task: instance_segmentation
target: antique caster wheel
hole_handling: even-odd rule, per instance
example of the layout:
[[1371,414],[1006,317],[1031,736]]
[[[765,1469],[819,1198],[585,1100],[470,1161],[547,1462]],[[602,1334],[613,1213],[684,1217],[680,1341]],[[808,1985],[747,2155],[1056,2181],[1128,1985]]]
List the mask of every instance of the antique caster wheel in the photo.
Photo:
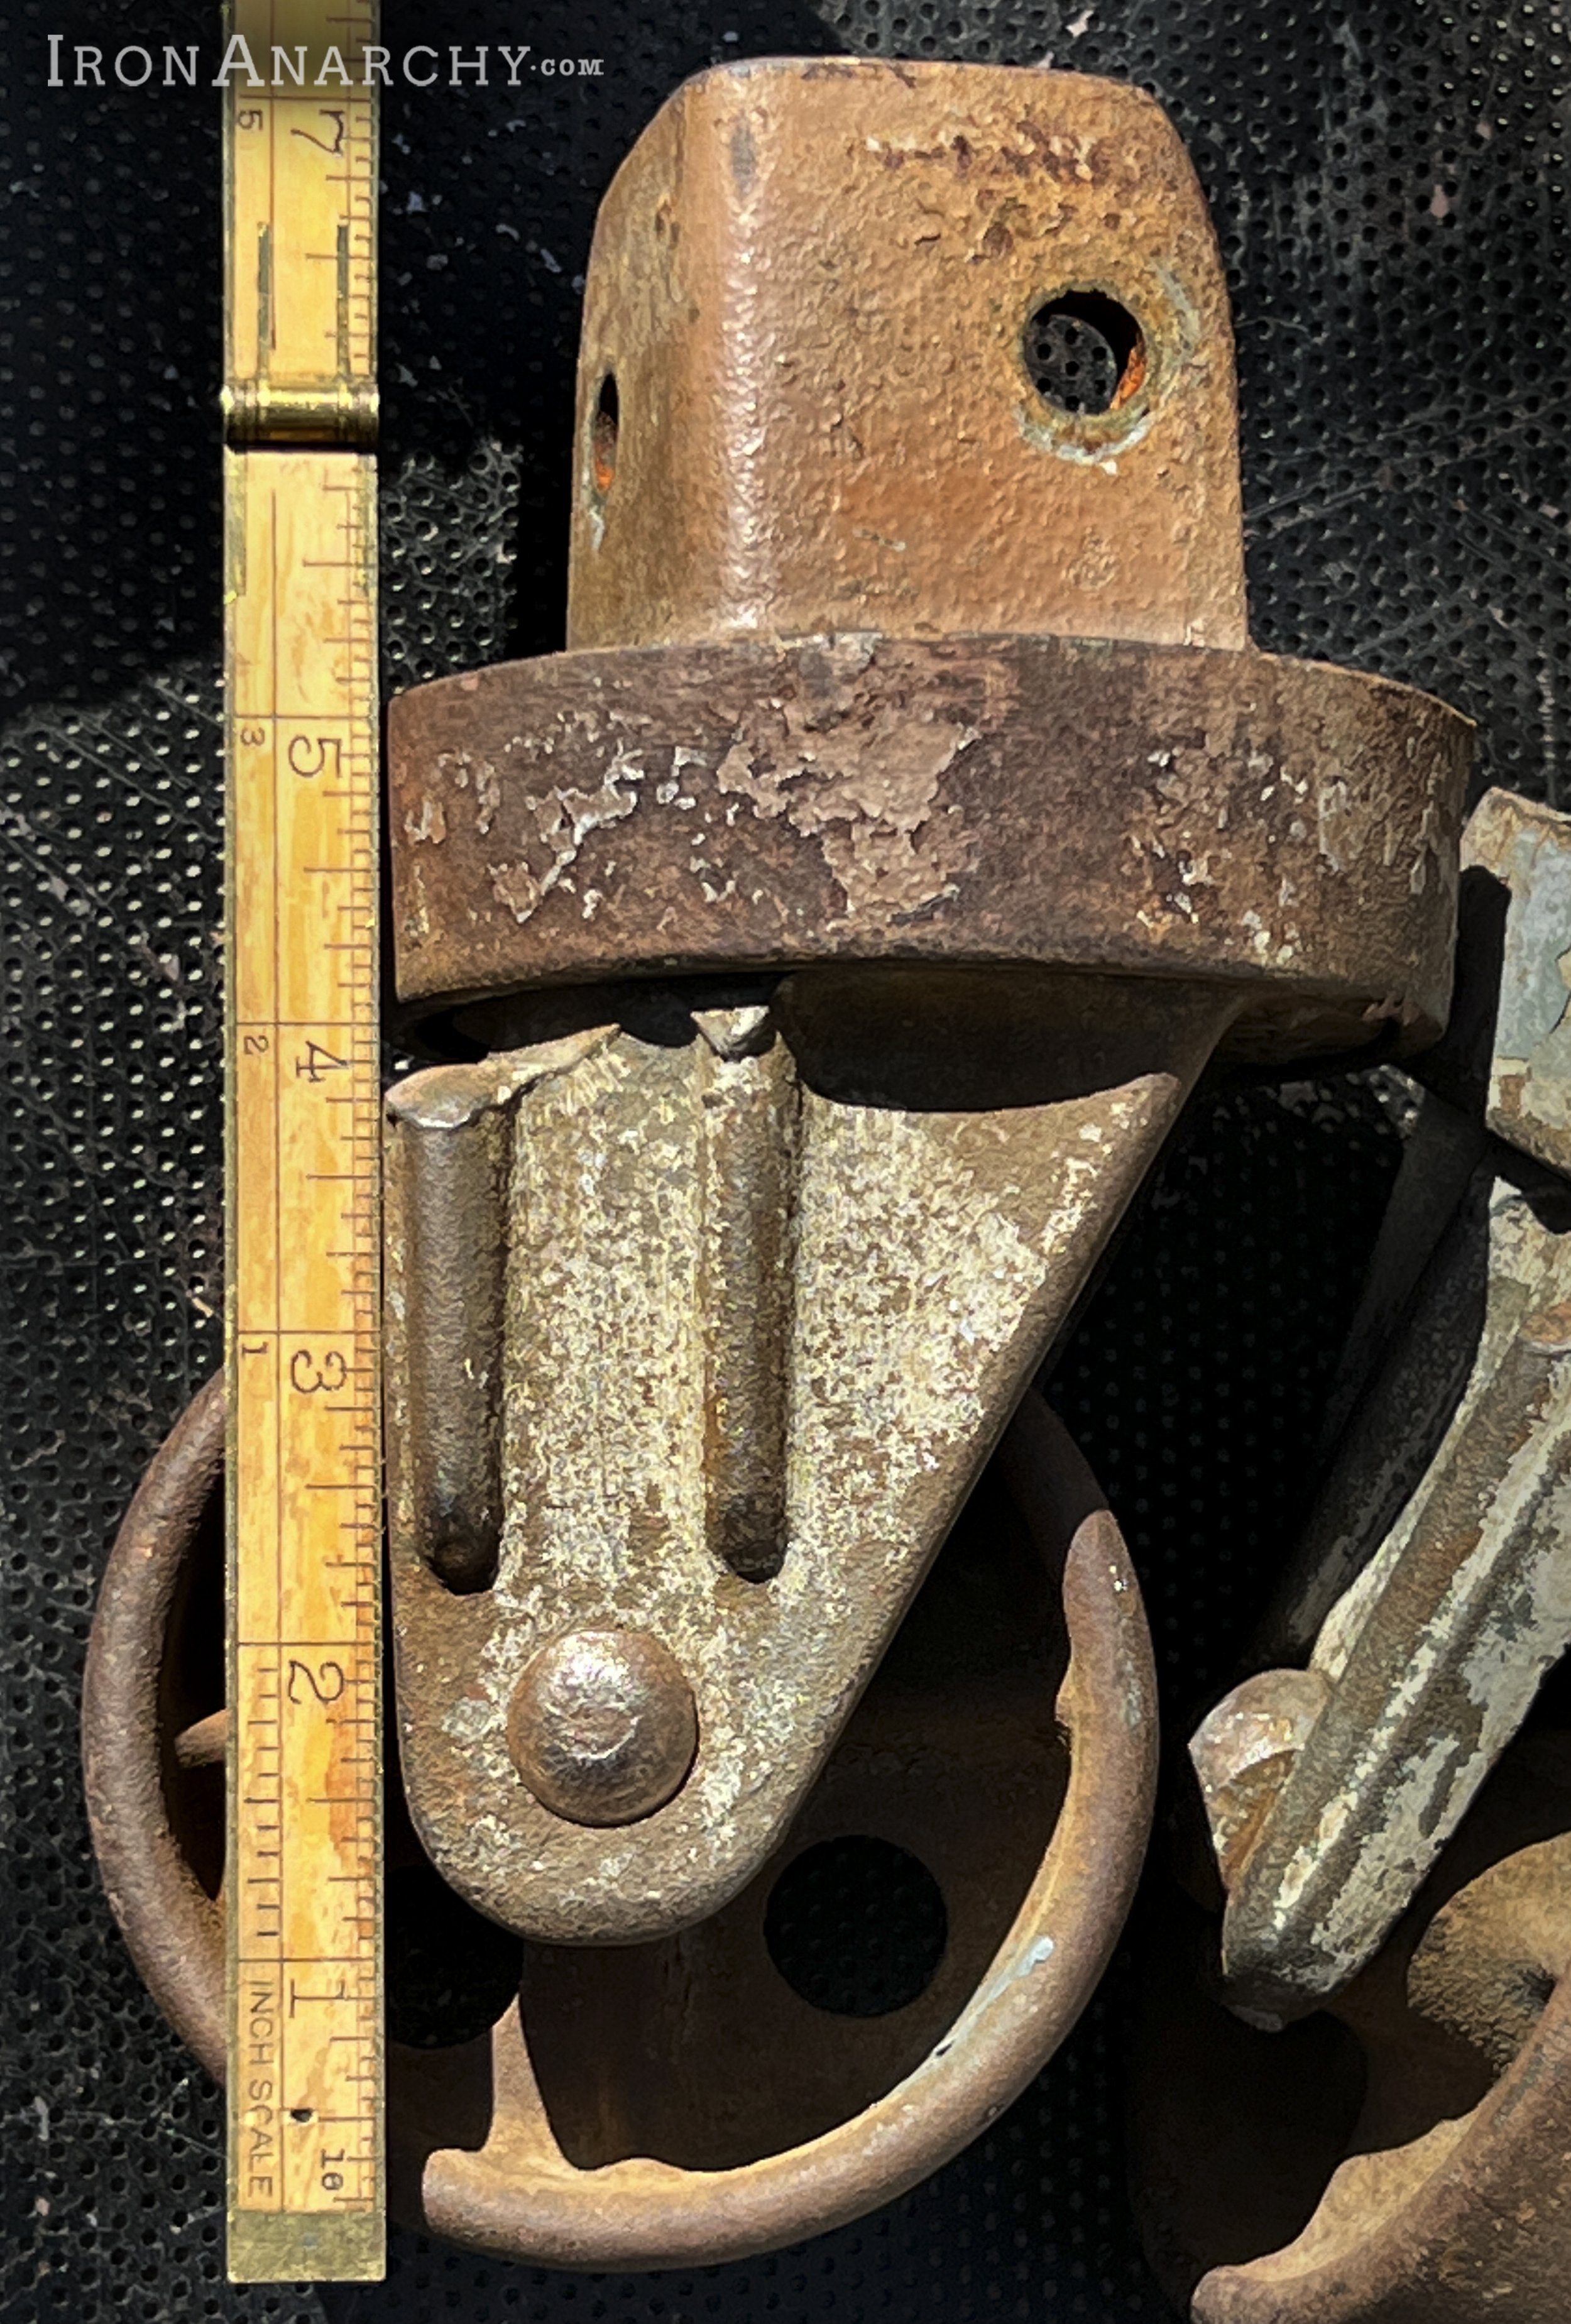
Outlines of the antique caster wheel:
[[[676,2265],[740,2257],[825,2230],[883,2204],[938,2168],[1015,2098],[1069,2031],[1099,1977],[1124,1920],[1149,1829],[1155,1763],[1154,1680],[1143,1607],[1118,1530],[1066,1431],[1030,1393],[784,1842],[755,1879],[707,1922],[659,1941],[615,1948],[521,1943],[458,1903],[423,1858],[389,1766],[390,2189],[403,2220],[511,2258],[587,2269]],[[94,1624],[84,1701],[85,1769],[95,1845],[112,1905],[147,1985],[180,2035],[216,2075],[224,2072],[221,1541],[224,1391],[216,1379],[194,1401],[151,1465],[113,1551]],[[464,1983],[470,2023],[431,2017],[429,1969],[439,1941],[441,1982]]]
[[[662,108],[607,192],[587,276],[565,652],[424,684],[393,704],[388,727],[391,948],[398,999],[438,1063],[391,1093],[383,1159],[389,1614],[399,1774],[390,1932],[393,2034],[410,2036],[398,1884],[463,1929],[453,1956],[498,1963],[489,2008],[394,2044],[392,2184],[406,2218],[496,2253],[586,2268],[695,2264],[768,2249],[869,2211],[937,2169],[1024,2088],[1084,2007],[1128,1908],[1151,1815],[1155,1718],[1150,1639],[1119,1532],[1063,1430],[1030,1389],[1207,1063],[1424,1047],[1446,1017],[1467,725],[1411,688],[1258,652],[1248,633],[1226,281],[1199,185],[1172,127],[1139,90],[1086,78],[967,66],[767,60],[702,76]],[[210,1523],[225,1419],[209,1389],[153,1464],[112,1560],[88,1670],[87,1772],[101,1864],[134,1952],[180,2030],[218,2069],[223,1940],[217,1763],[226,1752]],[[275,1440],[283,1331],[236,1373],[237,1466]],[[1042,354],[1098,316],[1113,367],[1093,410]]]

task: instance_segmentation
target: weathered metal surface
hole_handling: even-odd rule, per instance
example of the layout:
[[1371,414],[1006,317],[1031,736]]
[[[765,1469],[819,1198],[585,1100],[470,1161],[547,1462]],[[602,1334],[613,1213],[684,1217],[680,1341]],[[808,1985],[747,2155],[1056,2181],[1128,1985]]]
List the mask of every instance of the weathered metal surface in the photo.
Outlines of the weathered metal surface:
[[[698,2263],[767,2247],[882,2203],[934,2167],[1012,2097],[1071,2024],[1118,1932],[1148,1818],[1154,1729],[1148,1644],[1119,1537],[1092,1484],[1027,1386],[1207,1057],[1428,1040],[1446,1007],[1467,724],[1405,688],[1255,654],[1247,641],[1226,290],[1204,204],[1172,129],[1137,91],[1064,75],[838,60],[744,66],[682,91],[624,166],[603,214],[586,291],[567,654],[417,689],[391,718],[395,952],[401,995],[493,1055],[412,1078],[392,1099],[387,1151],[390,1524],[402,1770],[430,1859],[462,1897],[526,1936],[522,2005],[445,2067],[403,2064],[400,2184],[428,2224],[506,2253],[581,2265]],[[926,1994],[860,2032],[825,2026],[766,1958],[775,1877],[809,1840],[864,1830],[936,1858],[949,1941]],[[973,1618],[956,1610],[933,1682],[901,1674],[901,1620],[1001,1440],[996,1542],[1033,1646],[1023,1665],[969,1664]],[[1308,1710],[1261,1725],[1213,1799],[1241,1854]],[[1097,327],[1112,370],[1098,407],[1052,371],[1054,332]],[[772,2070],[716,2080],[764,2045]]]
[[[701,77],[667,106],[620,171],[601,214],[585,296],[568,654],[448,679],[402,696],[391,714],[396,961],[401,994],[421,1005],[543,982],[870,958],[1011,962],[1236,981],[1245,1003],[1239,1038],[1274,1055],[1397,1034],[1419,1044],[1444,1021],[1466,722],[1407,688],[1247,650],[1231,339],[1222,266],[1201,194],[1173,129],[1141,92],[1076,75],[843,60],[755,64]],[[1096,315],[1123,370],[1105,411],[1071,408],[1031,366],[1039,321],[1065,298]]]
[[1189,1740],[1189,1757],[1197,1782],[1216,1868],[1224,1888],[1233,1889],[1329,1696],[1330,1683],[1322,1672],[1270,1671],[1242,1683],[1215,1707]]
[[[390,2172],[394,2210],[407,2222],[516,2259],[602,2269],[688,2264],[772,2248],[856,2216],[935,2169],[1006,2106],[1065,2034],[1099,1977],[1134,1887],[1155,1790],[1154,1674],[1138,1588],[1115,1525],[1064,1431],[1034,1397],[1027,1398],[956,1536],[779,1854],[727,1911],[692,1934],[612,1951],[524,1946],[522,1990],[488,2035],[443,2051],[391,2045]],[[106,1886],[142,1974],[210,2071],[223,2073],[222,1789],[210,1765],[187,1767],[184,1741],[207,1763],[224,1724],[219,1634],[209,1616],[221,1587],[222,1380],[206,1390],[153,1465],[114,1552],[95,1622],[84,1721],[89,1807]],[[819,1841],[873,1834],[918,1853],[941,1885],[948,1926],[942,1960],[916,1999],[871,2018],[816,2007],[787,1983],[766,1948],[765,1915],[780,1874]],[[394,1780],[389,1787],[391,1861],[417,1860]]]
[[[1224,279],[1205,200],[1179,138],[1156,104],[1136,88],[1076,74],[842,59],[761,61],[700,76],[666,105],[623,164],[603,204],[588,269],[579,375],[568,644],[670,644],[852,630],[912,637],[1008,631],[1242,646],[1245,622],[1233,355]],[[1072,410],[1036,392],[1024,344],[1031,318],[1064,293],[1100,292],[1132,330],[1109,410]]]
[[[1264,1631],[1267,1641],[1311,1649],[1309,1669],[1262,1671],[1213,1711],[1190,1746],[1226,1906],[1215,1936],[1192,1926],[1187,1950],[1211,1998],[1164,1969],[1136,2084],[1137,2164],[1153,2259],[1197,2324],[1557,2324],[1565,2312],[1571,2215],[1564,2192],[1571,2153],[1571,1740],[1553,1734],[1514,1742],[1548,1671],[1571,1642],[1571,1187],[1521,1157],[1564,1160],[1559,1127],[1571,1114],[1560,1052],[1571,921],[1571,822],[1492,793],[1464,837],[1465,927],[1457,1011],[1394,1204],[1378,1277],[1408,1299]],[[1372,1302],[1361,1336],[1380,1336]]]
[[[1347,1433],[1262,1634],[1271,1647],[1309,1653],[1324,1706],[1273,1774],[1274,1798],[1252,1815],[1244,1849],[1233,1815],[1215,1819],[1228,1888],[1222,1970],[1234,2006],[1265,2022],[1296,2015],[1351,1982],[1405,1910],[1571,1637],[1571,1187],[1511,1157],[1490,1130],[1527,1128],[1529,1147],[1553,1147],[1552,1125],[1571,1108],[1555,1031],[1566,1007],[1562,960],[1571,956],[1571,822],[1491,793],[1470,823],[1463,847],[1473,902],[1446,1087],[1467,1110],[1429,1093],[1393,1202],[1378,1275],[1412,1286],[1406,1321]],[[1231,1697],[1202,1729],[1196,1758],[1226,1794],[1231,1777],[1214,1765],[1240,1741]],[[1301,1706],[1303,1674],[1267,1671],[1240,1691],[1252,1706]]]
[[611,650],[500,666],[411,690],[390,712],[394,939],[401,995],[423,1003],[542,982],[858,959],[1021,963],[1224,982],[1238,991],[1259,1052],[1349,1047],[1384,1032],[1419,1045],[1444,1023],[1449,991],[1458,824],[1471,740],[1467,723],[1426,696],[1363,675],[1243,651],[1000,636],[934,641],[868,638]]
[[[600,219],[585,301],[567,653],[418,687],[391,715],[399,991],[501,1055],[410,1083],[392,1102],[389,1402],[402,1753],[415,1816],[444,1877],[494,1918],[559,1943],[646,1941],[718,1911],[780,1841],[1023,1388],[1217,1041],[1256,1055],[1433,1038],[1447,1002],[1467,722],[1409,689],[1251,650],[1244,617],[1232,362],[1222,267],[1201,198],[1172,130],[1142,96],[1075,77],[842,62],[751,67],[707,76],[674,98],[624,166]],[[562,1636],[612,1628],[658,1640],[694,1694],[699,1743],[684,1781],[615,1840],[550,1810],[521,1777],[507,1724],[522,1670]],[[1095,411],[1042,365],[1052,314],[1096,317],[1117,375]],[[460,1184],[476,1222],[466,1262],[445,1188]]]
[[1499,881],[1506,891],[1497,1010],[1486,1102],[1487,1126],[1508,1142],[1560,1172],[1571,1175],[1571,816],[1494,789],[1483,798],[1465,828],[1464,867]]
[[[511,2218],[527,2218],[530,2247],[557,2265],[690,2265],[739,2255],[835,2226],[915,2183],[1006,2106],[1072,2025],[1099,1975],[1131,1895],[1154,1768],[1153,1677],[1130,1568],[1100,1495],[1045,1407],[1030,1396],[1010,1427],[999,1468],[1062,1600],[1071,1659],[1056,1703],[1068,1768],[1052,1840],[1007,1926],[984,1900],[1041,1814],[1014,1755],[1030,1729],[997,1719],[1006,1701],[975,1682],[938,1688],[896,1666],[888,1691],[867,1701],[802,1834],[887,1830],[934,1866],[952,1906],[949,1951],[939,1975],[949,2023],[908,2043],[893,2016],[832,2021],[836,2061],[819,2035],[811,2058],[798,2051],[821,2026],[779,1977],[750,1983],[741,1963],[756,1948],[763,1898],[756,1889],[706,1927],[645,1950],[559,1953],[541,1964],[572,2028],[554,2060],[504,2020],[495,2037],[492,2069],[511,2116],[478,2152],[448,2151],[427,2168],[425,2205],[433,2227],[501,2250]],[[829,2074],[880,2092],[851,2123],[836,2124],[829,2101]],[[964,1937],[961,1910],[997,1932],[986,1953]],[[999,1618],[1017,1628],[1031,1600],[1016,1582]],[[780,2152],[769,2127],[782,2111],[800,2141]],[[944,1628],[969,1627],[957,1600],[933,1609]],[[554,2130],[586,2166],[568,2171]],[[716,2076],[718,2059],[738,2060],[740,2071]],[[1040,1729],[1025,1765],[1040,1767]],[[772,2061],[767,2082],[752,2061]]]
[[[631,1019],[405,1082],[392,1097],[388,1154],[391,1543],[402,1771],[423,1843],[447,1880],[487,1914],[544,1941],[598,1944],[647,1941],[715,1913],[780,1842],[1017,1401],[1172,1121],[1232,1005],[1225,995],[1036,978],[923,979],[867,972],[781,983],[770,1001],[694,1013],[675,995],[634,995]],[[430,1259],[420,1194],[435,1142],[475,1139],[482,1085],[506,1122],[501,1258],[488,1233],[466,1263],[439,1227],[448,1301],[490,1314],[497,1269],[507,1281],[501,1420],[503,1533],[494,1586],[458,1597],[433,1572],[417,1415],[433,1368],[410,1325]],[[670,1654],[696,1702],[699,1748],[675,1794],[610,1835],[557,1812],[521,1774],[509,1734],[517,1686],[540,1653],[568,1633],[611,1628],[650,1636]],[[464,1406],[473,1390],[444,1358]]]
[[1231,1893],[1223,1939],[1228,1995],[1250,2013],[1290,2017],[1341,1987],[1370,1960],[1411,1898],[1531,1703],[1545,1673],[1571,1640],[1571,1234],[1544,1224],[1529,1196],[1501,1180],[1490,1202],[1489,1300],[1482,1340],[1463,1400],[1428,1471],[1380,1550],[1323,1625],[1310,1665],[1326,1681],[1326,1702]]
[[693,1694],[673,1656],[649,1634],[622,1630],[571,1632],[542,1647],[520,1677],[509,1709],[507,1729],[510,1757],[527,1787],[541,1803],[559,1817],[590,1826],[615,1826],[641,1820],[663,1806],[685,1781],[698,1745],[698,1732]]
[[191,1623],[190,1581],[203,1545],[222,1605],[221,1480],[226,1432],[224,1380],[220,1373],[195,1398],[147,1471],[121,1528],[97,1604],[84,1679],[82,1715],[84,1781],[94,1850],[111,1907],[128,1936],[138,1969],[162,2012],[210,2072],[222,2078],[226,2048],[222,1920],[215,1892],[222,1860],[222,1784],[209,1794],[219,1828],[204,1849],[180,1806],[179,1771],[190,1756],[180,1747],[199,1719],[209,1722],[223,1696],[222,1630],[209,1635],[210,1693],[192,1689],[188,1664],[171,1644]]
[[500,1418],[504,1286],[502,1192],[506,1168],[504,1120],[496,1102],[496,1074],[485,1066],[448,1074],[425,1117],[409,1118],[402,1143],[407,1208],[405,1232],[420,1256],[405,1278],[405,1423],[410,1518],[420,1553],[448,1587],[459,1591],[487,1588],[494,1575],[501,1534]]
[[1551,1732],[1513,1747],[1387,1947],[1332,2008],[1277,2035],[1251,2032],[1207,1996],[1193,1968],[1208,1949],[1199,1923],[1172,1905],[1153,1955],[1132,2110],[1137,2198],[1151,2257],[1180,2312],[1203,2324],[1562,2324],[1571,2253],[1571,1737]]

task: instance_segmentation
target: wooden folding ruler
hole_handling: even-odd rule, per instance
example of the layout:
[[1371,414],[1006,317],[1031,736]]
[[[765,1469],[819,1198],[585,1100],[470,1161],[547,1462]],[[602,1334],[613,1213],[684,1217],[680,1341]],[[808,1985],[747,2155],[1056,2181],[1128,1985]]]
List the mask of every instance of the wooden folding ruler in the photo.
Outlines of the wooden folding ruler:
[[236,0],[226,27],[226,956],[228,1518],[228,2264],[233,2281],[380,2279],[384,2270],[384,2056],[381,1950],[378,894],[374,430],[375,97],[361,69],[375,16],[355,0]]

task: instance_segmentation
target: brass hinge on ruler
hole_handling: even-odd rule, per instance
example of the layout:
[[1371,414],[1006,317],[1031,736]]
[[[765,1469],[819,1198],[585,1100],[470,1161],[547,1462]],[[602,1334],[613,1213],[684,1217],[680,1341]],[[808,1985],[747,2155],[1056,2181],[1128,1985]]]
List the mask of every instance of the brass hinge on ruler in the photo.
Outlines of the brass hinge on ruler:
[[226,964],[228,1511],[228,2265],[235,2282],[378,2279],[384,2273],[384,2046],[382,1986],[381,1505],[379,1376],[378,766],[374,456],[374,347],[376,113],[361,66],[375,14],[349,1],[236,0],[228,17],[265,86],[234,69],[226,96]]

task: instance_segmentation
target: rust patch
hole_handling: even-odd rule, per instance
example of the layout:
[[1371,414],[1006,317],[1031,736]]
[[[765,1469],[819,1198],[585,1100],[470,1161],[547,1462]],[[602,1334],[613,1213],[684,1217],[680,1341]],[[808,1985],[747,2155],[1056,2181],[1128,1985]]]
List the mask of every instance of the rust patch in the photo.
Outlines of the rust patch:
[[[692,647],[559,656],[429,685],[393,703],[390,719],[399,991],[412,1001],[643,973],[869,959],[1020,963],[1224,981],[1239,991],[1249,1038],[1274,1049],[1358,1045],[1391,1021],[1417,1046],[1438,1026],[1448,1000],[1459,813],[1471,742],[1468,724],[1428,697],[1364,676],[1246,653],[1003,637],[935,644],[866,638],[783,646]],[[445,774],[463,752],[501,769],[501,795],[482,837]],[[448,835],[442,846],[408,844],[402,827],[441,800]]]

